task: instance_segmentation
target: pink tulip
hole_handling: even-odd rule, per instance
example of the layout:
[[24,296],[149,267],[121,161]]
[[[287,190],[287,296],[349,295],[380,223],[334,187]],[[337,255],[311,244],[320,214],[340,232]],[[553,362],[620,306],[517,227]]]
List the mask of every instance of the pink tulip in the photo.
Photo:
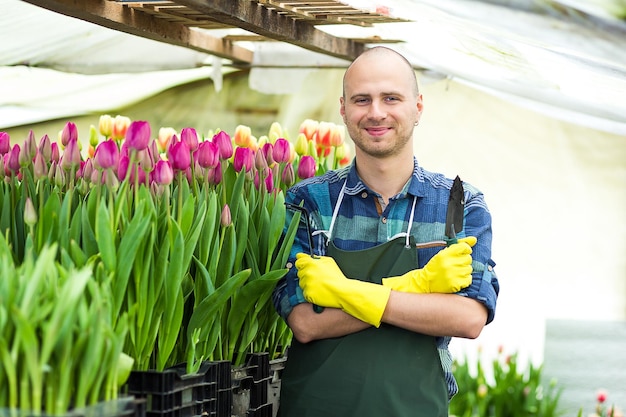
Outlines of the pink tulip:
[[151,131],[149,123],[146,121],[135,121],[130,124],[126,132],[126,136],[125,142],[129,148],[140,150],[146,149],[148,147],[151,137]]
[[269,167],[268,162],[263,151],[263,150],[267,149],[271,156],[271,144],[270,147],[263,146],[262,150],[255,151],[254,156],[254,165],[257,170],[262,170]]
[[164,185],[168,185],[172,183],[174,174],[172,167],[169,161],[159,160],[155,165],[154,169],[151,174],[152,180],[158,184]]
[[113,139],[109,139],[100,143],[97,147],[95,152],[94,159],[96,166],[105,169],[116,167],[118,165],[120,158],[120,152],[117,143]]
[[290,159],[291,151],[289,142],[286,139],[280,138],[274,143],[272,155],[274,160],[279,163],[284,162],[288,162]]
[[281,177],[283,183],[288,187],[289,187],[294,184],[295,180],[295,175],[294,171],[293,164],[289,163],[290,164],[286,164]]
[[194,159],[196,159],[201,167],[206,168],[213,168],[218,165],[220,156],[219,149],[216,143],[207,141],[202,141],[199,145],[194,155]]
[[184,171],[188,169],[191,164],[191,160],[189,148],[185,142],[180,141],[178,142],[172,143],[168,151],[168,160],[170,161],[172,168],[176,171]]
[[270,193],[274,190],[274,184],[272,171],[271,169],[267,169],[267,174],[265,178],[265,184],[267,192],[271,192]]
[[233,163],[234,170],[238,172],[245,168],[245,172],[249,172],[252,168],[254,161],[253,151],[249,148],[241,147],[236,147]]
[[191,152],[197,151],[199,144],[197,132],[194,128],[187,127],[182,129],[180,136],[181,140],[186,143]]
[[71,122],[67,122],[63,129],[61,133],[61,143],[65,146],[67,146],[70,141],[75,140],[75,142],[78,138],[78,131],[76,126],[75,123]]
[[15,144],[12,148],[9,154],[8,159],[5,163],[5,171],[7,167],[11,172],[16,174],[20,171],[20,163],[19,158],[21,150],[19,145]]
[[128,172],[130,161],[129,156],[125,155],[120,156],[117,173],[117,175],[120,181],[124,181]]
[[60,153],[59,149],[58,144],[57,142],[53,142],[52,144],[51,142],[51,148],[50,161],[52,162],[56,162],[58,163],[60,159]]
[[218,147],[220,154],[220,159],[225,160],[230,158],[233,154],[233,147],[230,136],[224,131],[220,131],[220,132],[213,136],[212,142],[216,143]]
[[76,137],[73,137],[67,144],[65,150],[61,159],[60,164],[61,168],[68,170],[73,168],[76,169],[80,166],[81,158],[78,141]]
[[93,163],[94,165],[94,160],[90,157],[81,167],[80,171],[78,172],[79,176],[87,181],[91,181],[92,174],[94,170]]
[[51,142],[47,134],[41,138],[41,139],[39,143],[38,148],[39,151],[42,155],[45,160],[50,160],[52,155],[52,149]]
[[36,180],[39,180],[47,178],[48,172],[48,168],[44,158],[41,152],[38,149],[35,154],[33,172],[34,170],[34,176]]
[[300,162],[298,168],[298,178],[305,179],[310,178],[314,176],[316,172],[316,163],[314,158],[310,156],[306,155],[301,157]]
[[10,139],[10,135],[6,132],[0,132],[0,155],[3,155],[9,152],[10,152],[11,148]]
[[228,205],[229,204],[225,204],[221,213],[220,222],[223,227],[227,227],[231,225],[232,221],[230,209]]

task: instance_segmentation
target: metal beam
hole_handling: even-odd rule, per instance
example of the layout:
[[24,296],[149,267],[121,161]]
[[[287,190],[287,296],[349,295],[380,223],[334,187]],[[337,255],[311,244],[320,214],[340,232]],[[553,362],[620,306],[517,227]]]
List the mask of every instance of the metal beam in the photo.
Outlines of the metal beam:
[[23,0],[29,3],[69,16],[77,18],[119,31],[166,43],[185,47],[227,59],[231,60],[236,63],[252,63],[253,52],[248,49],[238,46],[231,41],[212,36],[179,23],[168,22],[143,12],[139,12],[118,2],[106,0]]

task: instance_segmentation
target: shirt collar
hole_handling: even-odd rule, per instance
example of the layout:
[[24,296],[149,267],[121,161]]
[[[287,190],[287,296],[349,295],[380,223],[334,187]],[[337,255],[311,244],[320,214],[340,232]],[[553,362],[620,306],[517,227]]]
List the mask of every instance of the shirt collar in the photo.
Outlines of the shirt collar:
[[[425,195],[425,186],[423,169],[419,166],[416,157],[413,158],[414,164],[413,173],[410,179],[403,188],[399,195],[400,198],[404,198],[408,195],[420,197]],[[365,191],[374,193],[370,188],[365,185],[358,175],[356,168],[356,158],[354,158],[351,164],[346,180],[345,193],[351,195],[355,195]]]

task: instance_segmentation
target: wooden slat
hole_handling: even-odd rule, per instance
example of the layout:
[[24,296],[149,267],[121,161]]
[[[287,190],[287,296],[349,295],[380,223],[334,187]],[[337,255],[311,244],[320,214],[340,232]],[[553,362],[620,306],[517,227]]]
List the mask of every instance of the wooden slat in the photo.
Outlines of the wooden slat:
[[[375,23],[401,22],[405,20],[370,11],[357,9],[338,0],[144,0],[24,0],[30,3],[107,27],[155,40],[191,48],[231,60],[235,63],[252,63],[252,51],[235,45],[236,40],[211,36],[205,29],[241,28],[250,33],[251,38],[257,41],[263,38],[290,43],[317,52],[348,60],[352,60],[365,49],[364,39],[352,39],[337,37],[317,29],[315,25],[348,24],[363,26],[371,26]],[[379,39],[376,43],[393,42]]]

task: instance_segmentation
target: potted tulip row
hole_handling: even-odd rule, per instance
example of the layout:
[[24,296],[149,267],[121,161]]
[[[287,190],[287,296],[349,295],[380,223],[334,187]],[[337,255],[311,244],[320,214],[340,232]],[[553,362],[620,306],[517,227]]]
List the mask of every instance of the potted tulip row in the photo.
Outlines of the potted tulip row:
[[[98,127],[90,128],[88,144],[80,138],[76,126],[69,121],[54,142],[46,135],[37,140],[32,131],[22,143],[0,131],[0,176],[0,227],[5,241],[2,262],[20,267],[46,257],[63,276],[79,271],[88,275],[81,297],[90,305],[97,291],[106,326],[94,325],[91,331],[119,348],[115,356],[135,372],[163,372],[176,367],[178,374],[194,375],[207,369],[206,363],[228,362],[233,367],[247,367],[251,353],[265,352],[269,358],[279,357],[292,335],[274,311],[269,297],[276,282],[286,273],[285,264],[295,233],[298,215],[283,236],[286,216],[284,190],[296,182],[347,162],[341,129],[331,124],[306,120],[293,142],[276,122],[266,135],[256,138],[246,126],[239,126],[232,137],[220,129],[200,136],[192,127],[179,131],[162,127],[155,136],[148,122],[119,117],[101,116]],[[15,373],[28,371],[27,366],[0,368],[0,407],[58,414],[83,404],[76,379],[63,391],[64,405],[48,409],[40,402],[25,399],[24,389],[35,385],[52,389],[47,371],[27,384]],[[0,347],[0,361],[13,362],[29,353],[21,351],[25,334],[13,332]],[[60,303],[58,289],[48,288],[31,307],[34,312],[43,304],[49,309]],[[98,378],[125,382],[118,363],[105,367],[102,360]],[[86,395],[90,405],[108,398],[92,391]],[[52,356],[40,357],[39,370],[51,367]],[[60,285],[60,279],[41,281],[45,288]],[[41,332],[35,332],[35,342],[44,343]],[[0,315],[0,333],[7,328]],[[120,387],[110,383],[109,393]],[[80,325],[88,321],[77,316]],[[21,288],[28,295],[34,290]]]

